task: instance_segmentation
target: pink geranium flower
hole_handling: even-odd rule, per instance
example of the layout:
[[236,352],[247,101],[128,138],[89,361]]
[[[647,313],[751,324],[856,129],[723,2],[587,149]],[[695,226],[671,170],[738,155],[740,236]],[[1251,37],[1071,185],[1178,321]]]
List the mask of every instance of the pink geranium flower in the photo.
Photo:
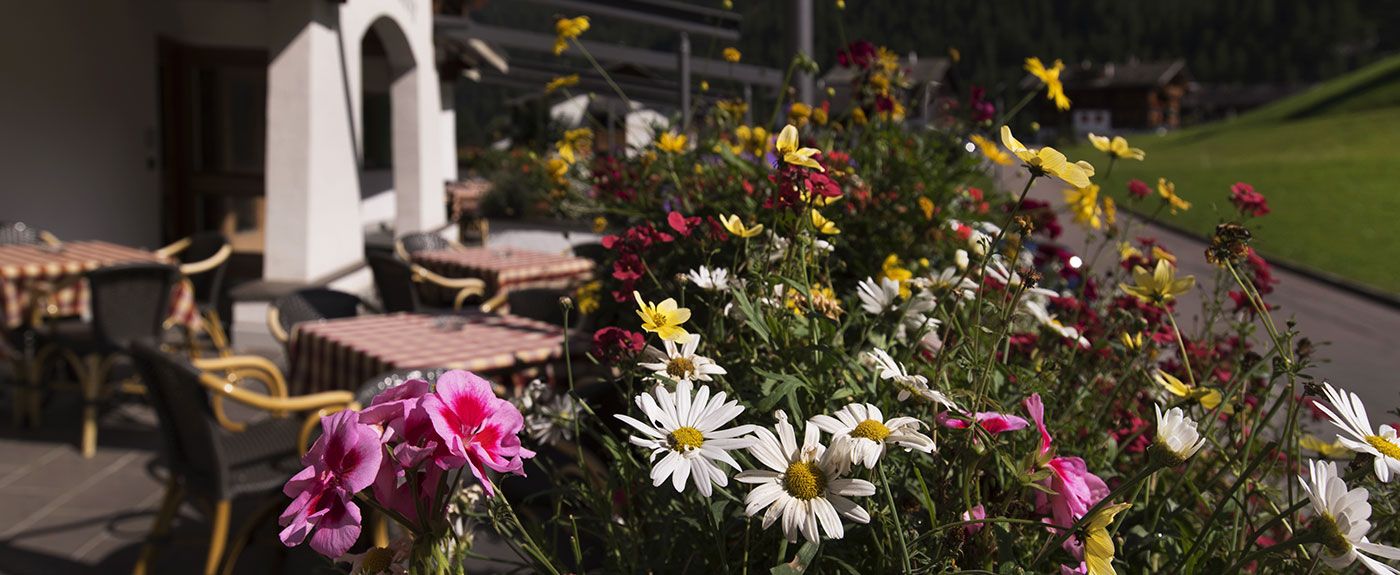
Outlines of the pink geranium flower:
[[310,546],[324,556],[335,558],[343,556],[359,537],[361,526],[360,510],[351,500],[354,494],[372,485],[382,459],[378,434],[372,427],[359,423],[357,412],[343,411],[321,418],[323,434],[301,460],[306,467],[286,483],[283,492],[294,499],[279,518],[279,524],[284,527],[280,534],[281,541],[288,546],[300,545],[310,534]]
[[442,438],[448,454],[463,459],[490,495],[495,493],[486,473],[487,468],[499,472],[523,475],[523,459],[534,457],[534,452],[522,447],[518,435],[523,427],[523,418],[515,406],[505,400],[496,397],[487,381],[469,372],[457,370],[445,373],[437,379],[435,393],[424,397],[421,403],[438,435]]
[[[1025,419],[1012,415],[993,412],[978,412],[972,417],[982,429],[993,435],[1026,428],[1029,424]],[[958,417],[949,416],[947,412],[942,412],[936,417],[937,422],[945,427],[957,429],[967,429],[969,421],[964,419],[965,415]]]
[[[1036,491],[1036,506],[1039,513],[1050,515],[1052,524],[1058,526],[1070,526],[1110,492],[1102,479],[1087,470],[1085,462],[1080,457],[1053,457],[1044,464],[1052,474],[1041,483],[1053,491],[1054,495]],[[1050,453],[1053,440],[1044,423],[1044,405],[1037,392],[1023,402],[1041,435],[1040,454],[1044,456]]]

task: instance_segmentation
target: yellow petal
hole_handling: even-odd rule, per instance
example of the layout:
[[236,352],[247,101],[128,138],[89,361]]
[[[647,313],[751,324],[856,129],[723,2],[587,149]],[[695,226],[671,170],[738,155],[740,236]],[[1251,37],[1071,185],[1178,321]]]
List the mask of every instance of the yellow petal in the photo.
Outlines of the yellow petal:
[[1110,141],[1107,137],[1096,135],[1091,133],[1087,136],[1093,146],[1100,151],[1109,152],[1111,148]]
[[1018,140],[1013,136],[1009,126],[1002,125],[1001,130],[1001,139],[1004,146],[1009,150],[1019,156],[1021,153],[1027,151],[1027,148]]
[[1156,369],[1153,374],[1153,378],[1158,384],[1162,386],[1174,395],[1181,397],[1187,397],[1190,393],[1190,387],[1177,378],[1170,374]]
[[784,154],[798,150],[798,132],[795,126],[788,124],[782,130],[777,138],[776,147],[777,151]]

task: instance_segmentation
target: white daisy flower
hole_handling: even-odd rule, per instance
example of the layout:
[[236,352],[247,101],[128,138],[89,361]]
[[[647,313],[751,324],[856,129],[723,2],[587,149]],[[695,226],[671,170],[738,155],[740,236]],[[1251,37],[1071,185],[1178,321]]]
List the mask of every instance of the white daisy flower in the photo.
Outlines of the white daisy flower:
[[[1024,282],[1023,277],[1017,272],[1008,269],[1002,256],[998,254],[992,257],[985,271],[986,275],[1011,289],[1019,288]],[[1029,285],[1026,289],[1027,296],[1038,297],[1055,297],[1060,294],[1052,290]]]
[[[931,275],[928,279],[929,288],[950,291],[957,297],[966,300],[971,300],[976,298],[977,283],[970,278],[964,276],[961,270],[966,268],[965,260],[956,267],[950,266],[945,268],[936,275]],[[960,251],[965,259],[967,253]]]
[[1329,416],[1334,424],[1345,432],[1337,438],[1343,445],[1354,452],[1373,455],[1376,477],[1382,482],[1389,482],[1393,474],[1400,474],[1400,440],[1395,429],[1389,425],[1382,424],[1377,431],[1373,431],[1364,405],[1358,396],[1345,390],[1333,387],[1330,383],[1324,382],[1324,393],[1332,408],[1317,402],[1317,407]]
[[912,395],[916,395],[943,405],[948,408],[957,411],[961,410],[943,393],[929,388],[927,378],[917,374],[909,374],[905,368],[888,354],[884,349],[874,348],[864,356],[880,371],[879,375],[881,379],[893,381],[899,388],[898,400],[905,401]]
[[822,414],[813,417],[810,421],[823,431],[832,434],[830,451],[848,468],[855,463],[873,469],[890,444],[931,454],[936,448],[933,440],[918,431],[924,424],[913,417],[897,417],[885,420],[879,408],[872,404],[852,403],[837,411],[831,416]]
[[702,386],[692,399],[692,384],[687,380],[678,383],[674,395],[659,384],[652,392],[638,395],[634,401],[650,421],[646,423],[621,413],[614,416],[641,432],[643,436],[630,436],[630,443],[651,450],[651,459],[654,463],[650,475],[655,487],[670,479],[677,492],[683,491],[688,479],[694,475],[696,487],[703,496],[710,497],[713,485],[727,487],[727,475],[716,463],[724,463],[737,470],[740,466],[727,451],[749,447],[754,438],[746,437],[755,427],[746,425],[720,429],[745,410],[737,401],[725,402],[726,394],[722,391],[711,396],[710,386]]
[[877,315],[893,308],[899,297],[899,282],[889,278],[883,278],[878,282],[868,277],[858,283],[858,296],[862,303],[862,307],[868,314]]
[[966,250],[958,249],[955,253],[955,259],[954,257],[955,264],[959,270],[966,270],[970,262],[969,254]]
[[837,459],[819,443],[820,429],[815,425],[807,424],[802,445],[797,444],[794,429],[783,411],[775,412],[777,436],[767,429],[759,428],[754,431],[756,438],[748,451],[768,470],[745,470],[734,476],[737,481],[757,485],[746,497],[746,515],[753,516],[766,508],[761,525],[766,529],[781,517],[783,532],[788,540],[795,542],[800,535],[808,541],[819,542],[824,532],[827,538],[838,539],[844,536],[843,516],[858,523],[869,523],[869,513],[847,497],[868,496],[875,494],[875,486],[868,481],[841,477],[843,470]]
[[578,416],[580,408],[572,396],[567,393],[558,393],[540,380],[536,379],[527,386],[524,394],[514,401],[523,415],[525,429],[531,438],[540,444],[549,445],[573,439],[573,422]]
[[689,281],[704,290],[711,291],[722,291],[729,289],[729,274],[727,269],[723,268],[709,268],[704,265],[696,269],[690,270],[687,274]]
[[1313,521],[1314,528],[1321,528],[1325,536],[1321,558],[1328,566],[1340,570],[1358,560],[1375,575],[1395,575],[1400,571],[1368,556],[1370,554],[1393,560],[1400,560],[1400,548],[1371,542],[1366,538],[1371,526],[1369,519],[1372,510],[1367,489],[1359,487],[1349,490],[1337,470],[1334,462],[1309,461],[1310,480],[1298,477],[1303,489],[1307,492],[1316,515]]
[[678,349],[675,341],[663,340],[664,351],[649,346],[647,354],[658,361],[639,364],[640,366],[651,370],[658,375],[663,375],[676,382],[689,381],[710,381],[712,375],[727,374],[726,370],[711,359],[695,354],[700,341],[700,334],[692,333],[686,336]]
[[1050,314],[1045,304],[1033,298],[1025,298],[1022,307],[1043,327],[1058,334],[1062,337],[1076,342],[1082,348],[1089,348],[1091,344],[1088,339],[1081,335],[1077,328],[1066,326],[1061,323],[1054,314]]
[[1196,422],[1185,416],[1180,407],[1173,407],[1164,414],[1159,405],[1154,405],[1157,425],[1156,438],[1150,450],[1152,456],[1168,467],[1179,465],[1197,453],[1206,441],[1198,434]]

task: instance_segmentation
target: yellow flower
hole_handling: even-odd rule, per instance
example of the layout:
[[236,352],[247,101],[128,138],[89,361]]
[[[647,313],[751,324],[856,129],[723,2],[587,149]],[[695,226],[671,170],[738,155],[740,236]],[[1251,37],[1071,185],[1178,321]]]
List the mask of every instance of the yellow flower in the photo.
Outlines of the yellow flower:
[[843,10],[847,7],[846,6],[845,0],[836,0],[836,8],[839,10]]
[[1177,259],[1175,255],[1163,248],[1157,245],[1153,245],[1151,250],[1151,254],[1153,259],[1165,260],[1175,265]]
[[921,195],[917,200],[919,206],[924,215],[927,220],[932,220],[935,212],[935,205],[932,200]]
[[591,144],[593,134],[591,129],[586,127],[569,130],[565,132],[562,139],[556,143],[556,147],[561,158],[569,164],[573,164],[576,160],[577,154],[584,152]]
[[657,142],[658,149],[671,154],[679,154],[684,152],[686,147],[688,138],[685,134],[678,134],[674,132],[666,132],[661,135]]
[[1103,215],[1105,224],[1111,227],[1116,224],[1116,203],[1112,197],[1106,196],[1103,199]]
[[722,7],[727,10],[732,10],[733,6],[732,0],[722,0]]
[[716,103],[717,108],[723,113],[733,118],[741,118],[747,113],[748,107],[747,103],[742,100],[721,100]]
[[1299,445],[1300,447],[1317,453],[1321,457],[1329,460],[1336,459],[1345,459],[1351,451],[1347,448],[1339,441],[1335,440],[1331,443],[1326,443],[1314,435],[1308,434],[1299,439]]
[[906,113],[905,107],[898,101],[894,101],[891,110],[879,113],[882,119],[898,122],[904,120]]
[[828,113],[826,109],[818,107],[813,109],[812,114],[812,121],[821,126],[825,126],[828,121]]
[[566,176],[570,166],[568,162],[559,157],[555,157],[548,160],[546,164],[551,177],[557,185],[564,185],[566,182]]
[[1087,187],[1090,183],[1089,178],[1095,174],[1094,166],[1085,161],[1070,163],[1064,155],[1053,148],[1047,147],[1036,150],[1029,149],[1015,138],[1008,126],[1001,126],[1001,137],[1003,145],[1012,153],[1021,159],[1034,175],[1053,175],[1078,188]]
[[875,89],[881,93],[887,93],[890,86],[890,79],[884,74],[878,72],[870,74],[869,82]]
[[605,217],[601,216],[597,216],[593,221],[593,231],[600,234],[607,230],[608,225],[608,221]]
[[853,121],[858,125],[864,125],[869,121],[863,109],[859,108],[854,108],[851,113]]
[[1120,339],[1126,348],[1131,351],[1135,351],[1142,348],[1144,341],[1144,335],[1141,331],[1134,334],[1130,334],[1125,332],[1120,335]]
[[810,212],[813,226],[819,233],[826,235],[836,235],[840,234],[840,230],[834,222],[824,217],[821,213],[814,209]]
[[575,86],[580,82],[580,77],[577,73],[565,76],[559,76],[552,79],[546,84],[545,89],[546,94],[552,93],[560,89]]
[[586,315],[592,313],[600,308],[601,302],[600,295],[602,286],[600,280],[594,280],[583,284],[576,290],[575,295],[579,312]]
[[791,106],[788,112],[788,121],[799,126],[805,126],[812,113],[812,106],[801,102],[794,102]]
[[883,46],[877,48],[877,58],[880,65],[886,74],[894,74],[899,65],[899,55]]
[[738,215],[727,215],[721,216],[720,219],[726,230],[736,237],[747,238],[751,238],[756,236],[762,232],[765,227],[761,224],[756,224],[751,227],[746,227]]
[[970,139],[981,151],[988,160],[1000,165],[1011,165],[1015,162],[1010,155],[1003,151],[991,140],[979,134],[971,134]]
[[1135,266],[1133,272],[1136,285],[1120,284],[1120,289],[1129,294],[1149,303],[1162,304],[1190,291],[1195,283],[1194,275],[1179,279],[1175,278],[1175,269],[1165,258],[1157,261],[1155,269],[1151,272],[1140,266]]
[[1072,214],[1073,221],[1095,230],[1102,229],[1102,211],[1099,206],[1098,201],[1100,186],[1091,183],[1088,187],[1063,190],[1063,194]]
[[645,331],[656,333],[661,339],[669,341],[682,341],[690,334],[680,326],[690,318],[692,312],[687,308],[681,308],[673,298],[667,298],[658,304],[654,304],[644,301],[639,292],[634,291],[634,296],[639,306],[637,313],[643,322],[642,326]]
[[786,163],[811,168],[820,171],[824,171],[823,167],[811,157],[820,151],[813,148],[799,147],[797,128],[790,124],[783,128],[778,137],[776,144],[776,149]]
[[834,320],[839,320],[839,316],[843,313],[839,299],[832,288],[815,282],[809,289],[810,297],[810,304],[811,308],[828,318]]
[[1130,159],[1142,161],[1145,157],[1145,152],[1138,148],[1131,148],[1126,140],[1120,136],[1115,136],[1111,139],[1104,136],[1100,136],[1090,133],[1088,137],[1093,146],[1100,151],[1107,153],[1110,157],[1122,159]]
[[756,156],[762,156],[766,150],[769,133],[762,127],[741,125],[736,128],[734,133],[738,143],[732,149],[736,155],[746,151],[751,153]]
[[589,20],[587,16],[579,16],[574,18],[561,18],[556,21],[556,39],[553,49],[555,55],[561,55],[568,47],[568,40],[576,38],[589,29]]
[[703,92],[709,91],[710,87],[708,81],[702,80],[699,85],[700,90]]
[[1118,248],[1120,262],[1129,260],[1135,257],[1139,257],[1143,256],[1142,252],[1132,245],[1131,243],[1125,241],[1119,243]]
[[1088,517],[1085,529],[1084,544],[1084,553],[1089,575],[1117,575],[1112,563],[1114,558],[1115,548],[1112,537],[1107,531],[1107,527],[1113,523],[1117,515],[1131,507],[1131,503],[1122,503],[1104,507]]
[[1177,195],[1175,191],[1175,185],[1164,178],[1159,178],[1157,189],[1159,194],[1170,206],[1170,212],[1175,215],[1179,211],[1185,211],[1191,209],[1191,204]]
[[1063,61],[1057,59],[1052,68],[1046,69],[1038,57],[1030,57],[1025,60],[1025,70],[1040,80],[1047,90],[1047,99],[1053,100],[1058,110],[1068,110],[1070,106],[1070,101],[1064,93],[1063,86],[1059,76],[1064,67]]
[[875,278],[878,282],[887,278],[895,281],[899,283],[899,289],[901,297],[908,298],[911,294],[911,290],[909,286],[909,282],[913,276],[912,271],[902,266],[901,262],[897,255],[892,253],[888,255],[882,264],[882,272]]
[[725,61],[732,63],[737,63],[741,60],[742,56],[741,52],[737,49],[733,47],[725,47],[722,52],[722,56]]
[[[1152,379],[1172,394],[1185,399],[1198,401],[1205,409],[1212,410],[1221,404],[1223,398],[1220,392],[1214,389],[1194,388],[1168,373],[1156,369],[1152,375]],[[1227,413],[1233,413],[1233,408],[1227,404],[1223,411]]]

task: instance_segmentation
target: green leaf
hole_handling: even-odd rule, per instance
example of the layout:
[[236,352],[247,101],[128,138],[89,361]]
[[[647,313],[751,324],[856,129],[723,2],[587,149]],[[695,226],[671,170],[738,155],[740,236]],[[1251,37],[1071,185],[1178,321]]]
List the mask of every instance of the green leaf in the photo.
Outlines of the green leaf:
[[804,383],[799,379],[791,375],[775,373],[759,368],[753,368],[756,372],[765,378],[765,388],[770,382],[775,384],[757,404],[758,412],[765,413],[771,410],[782,400],[800,388],[805,387]]
[[770,569],[771,575],[798,575],[806,572],[806,570],[812,563],[819,548],[819,543],[805,542],[791,561],[780,564]]
[[744,315],[747,323],[759,336],[766,343],[771,343],[771,337],[761,315],[756,311],[752,303],[741,290],[734,290],[733,293],[741,311]]

